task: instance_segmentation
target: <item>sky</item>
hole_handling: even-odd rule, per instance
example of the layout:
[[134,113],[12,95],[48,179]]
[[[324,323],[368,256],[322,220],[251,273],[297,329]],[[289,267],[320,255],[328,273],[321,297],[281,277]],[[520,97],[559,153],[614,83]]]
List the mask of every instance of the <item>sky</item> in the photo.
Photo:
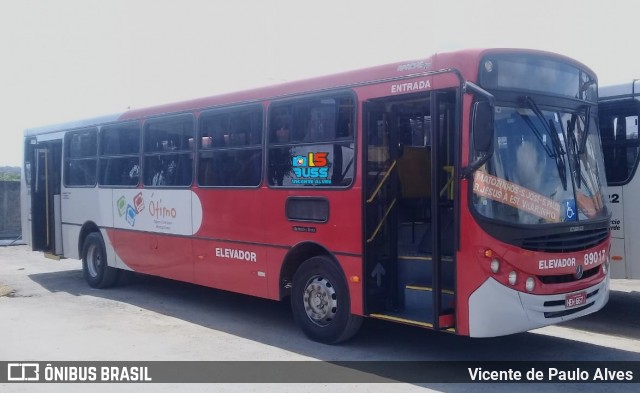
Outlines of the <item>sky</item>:
[[640,3],[623,1],[577,0],[414,0],[377,1],[365,0],[174,0],[1,0],[0,8],[0,165],[21,165],[23,129],[121,112],[131,108],[138,108],[388,63],[422,58],[438,52],[481,47],[514,47],[546,50],[563,54],[581,61],[595,71],[601,85],[624,82],[640,77],[640,53],[632,42],[638,34],[635,26]]

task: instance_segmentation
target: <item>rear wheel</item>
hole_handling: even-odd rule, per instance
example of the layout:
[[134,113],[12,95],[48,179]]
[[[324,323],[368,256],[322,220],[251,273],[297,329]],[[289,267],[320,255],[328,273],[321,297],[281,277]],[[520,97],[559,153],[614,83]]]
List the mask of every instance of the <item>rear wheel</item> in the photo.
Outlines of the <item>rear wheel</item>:
[[362,320],[360,316],[352,315],[350,309],[350,298],[345,277],[340,269],[329,257],[319,256],[311,258],[303,263],[294,275],[293,282],[291,300],[294,318],[305,334],[312,340],[328,344],[335,344],[351,338],[361,326]]
[[83,273],[86,280],[91,287],[96,288],[106,288],[111,286],[116,282],[118,275],[118,269],[108,266],[107,261],[106,251],[103,238],[101,234],[97,232],[92,232],[85,239],[83,247]]

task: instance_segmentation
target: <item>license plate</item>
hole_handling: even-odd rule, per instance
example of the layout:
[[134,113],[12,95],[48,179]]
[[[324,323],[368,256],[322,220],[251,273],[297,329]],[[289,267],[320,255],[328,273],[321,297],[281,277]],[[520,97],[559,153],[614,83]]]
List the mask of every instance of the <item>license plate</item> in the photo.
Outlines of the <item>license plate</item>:
[[587,295],[586,292],[582,292],[574,294],[568,295],[567,295],[565,299],[565,306],[566,308],[570,308],[580,306],[586,304]]

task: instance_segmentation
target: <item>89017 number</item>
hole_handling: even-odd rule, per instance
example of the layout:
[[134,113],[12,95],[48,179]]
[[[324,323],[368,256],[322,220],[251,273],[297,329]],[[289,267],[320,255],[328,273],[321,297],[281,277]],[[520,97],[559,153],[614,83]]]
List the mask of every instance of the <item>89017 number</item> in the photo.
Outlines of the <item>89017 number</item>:
[[606,256],[606,252],[603,248],[603,250],[584,254],[583,264],[586,266],[596,264],[604,260]]

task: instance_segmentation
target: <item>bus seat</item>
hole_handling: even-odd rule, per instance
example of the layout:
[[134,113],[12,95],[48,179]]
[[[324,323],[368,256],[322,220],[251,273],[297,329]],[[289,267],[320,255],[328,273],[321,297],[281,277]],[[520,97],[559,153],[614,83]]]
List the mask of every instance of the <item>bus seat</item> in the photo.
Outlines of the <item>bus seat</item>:
[[431,198],[431,154],[428,148],[423,147],[405,146],[403,155],[398,160],[398,169],[399,179],[401,186],[402,197],[411,199],[422,198]]
[[431,154],[429,148],[423,147],[405,146],[403,154],[398,160],[398,174],[401,192],[401,205],[404,211],[410,214],[405,219],[412,224],[412,244],[415,240],[415,226],[417,222],[424,222],[428,221],[428,213],[430,205],[431,191]]

